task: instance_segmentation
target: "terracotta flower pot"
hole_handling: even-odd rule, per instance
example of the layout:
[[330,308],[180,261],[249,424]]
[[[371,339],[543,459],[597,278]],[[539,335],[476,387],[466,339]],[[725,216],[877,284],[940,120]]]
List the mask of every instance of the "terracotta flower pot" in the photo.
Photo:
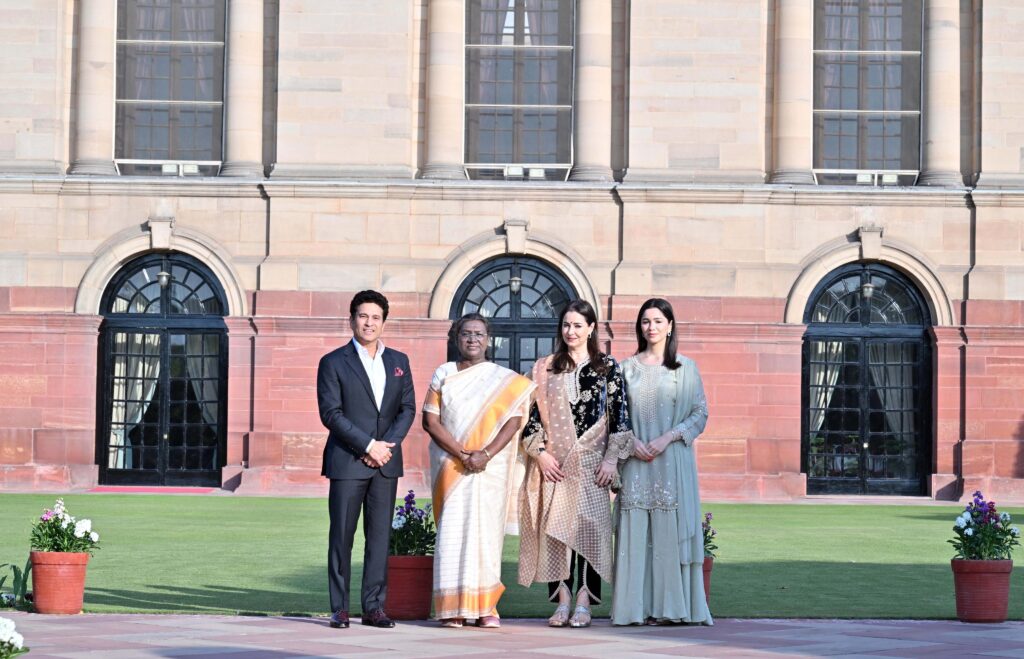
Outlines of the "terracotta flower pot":
[[32,566],[32,592],[35,611],[42,614],[81,614],[84,596],[84,588],[87,563],[90,557],[89,553],[31,551],[30,555]]
[[952,559],[951,564],[954,578],[957,618],[963,622],[992,623],[1003,622],[1007,616],[1010,580],[1013,565],[1012,560],[974,560]]
[[713,569],[714,559],[713,557],[705,557],[703,564],[703,583],[706,600],[709,605],[710,603],[710,594],[711,574]]
[[389,556],[387,566],[387,593],[384,606],[384,610],[390,618],[398,620],[425,620],[430,617],[433,580],[433,556]]

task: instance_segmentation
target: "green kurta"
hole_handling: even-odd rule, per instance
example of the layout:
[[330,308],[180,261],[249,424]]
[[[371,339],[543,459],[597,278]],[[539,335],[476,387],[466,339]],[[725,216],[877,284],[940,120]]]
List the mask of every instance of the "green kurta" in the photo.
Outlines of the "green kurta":
[[622,363],[633,431],[639,440],[646,443],[669,431],[674,431],[678,438],[660,455],[650,463],[631,457],[621,465],[622,488],[616,500],[617,543],[613,601],[611,614],[613,625],[641,624],[649,618],[664,621],[713,624],[703,591],[703,542],[698,482],[693,443],[705,427],[708,414],[703,386],[696,363],[679,355],[680,368],[671,371],[661,365],[644,365],[635,355]]

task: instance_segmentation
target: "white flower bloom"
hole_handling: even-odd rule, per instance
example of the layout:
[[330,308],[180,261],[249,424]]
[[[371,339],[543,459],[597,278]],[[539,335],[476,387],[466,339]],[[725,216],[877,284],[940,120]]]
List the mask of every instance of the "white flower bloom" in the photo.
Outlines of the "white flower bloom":
[[7,644],[11,646],[16,650],[22,649],[23,645],[23,636],[17,632],[15,628],[15,623],[11,620],[4,618],[0,618],[0,646]]
[[967,524],[965,520],[963,518],[959,517],[958,517],[955,522],[956,526],[957,527],[961,529],[965,528]]
[[63,499],[59,498],[56,501],[53,511],[56,515],[61,516],[65,513],[65,505]]
[[392,522],[392,528],[396,530],[400,529],[404,526],[406,521],[404,516],[396,516]]
[[1011,518],[1009,514],[1005,512],[1002,512],[1000,516],[1000,520],[1005,523],[1011,522]]
[[90,533],[90,538],[93,543],[95,543],[99,541],[99,534],[94,531]]
[[1011,532],[1013,536],[1018,537],[1020,536],[1020,531],[1018,527],[1011,527]]
[[85,519],[75,522],[74,535],[78,538],[83,538],[91,532],[91,520]]
[[967,528],[966,530],[965,528],[964,534],[968,536],[973,536],[973,529],[969,528]]

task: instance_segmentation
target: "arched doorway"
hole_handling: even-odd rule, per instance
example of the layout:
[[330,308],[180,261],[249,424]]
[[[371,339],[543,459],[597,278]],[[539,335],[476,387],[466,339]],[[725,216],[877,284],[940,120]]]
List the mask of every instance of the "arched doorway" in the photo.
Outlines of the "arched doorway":
[[220,486],[225,447],[227,387],[226,302],[223,289],[209,268],[184,253],[151,254],[130,262],[111,280],[101,300],[100,368],[97,454],[100,484]]
[[[465,279],[456,292],[450,314],[451,319],[455,319],[466,313],[478,312],[488,318],[491,326],[491,355],[495,362],[521,373],[528,373],[536,359],[552,352],[559,314],[566,303],[577,297],[577,293],[566,278],[557,269],[538,259],[524,256],[502,256],[481,264]],[[454,359],[456,355],[454,343],[449,340],[449,359]]]
[[931,323],[924,300],[914,285],[896,270],[874,262],[842,266],[825,277],[812,293],[803,318],[807,326],[803,348],[803,469],[807,476],[807,493],[906,495],[926,494],[931,462],[931,362],[927,330]]

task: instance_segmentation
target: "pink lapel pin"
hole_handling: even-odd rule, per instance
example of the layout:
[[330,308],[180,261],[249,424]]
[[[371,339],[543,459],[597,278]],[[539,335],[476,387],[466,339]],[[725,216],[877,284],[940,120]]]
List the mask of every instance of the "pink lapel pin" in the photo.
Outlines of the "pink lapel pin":
[[400,377],[404,376],[404,371],[403,369],[399,367],[395,367],[394,372],[394,376],[396,377]]

